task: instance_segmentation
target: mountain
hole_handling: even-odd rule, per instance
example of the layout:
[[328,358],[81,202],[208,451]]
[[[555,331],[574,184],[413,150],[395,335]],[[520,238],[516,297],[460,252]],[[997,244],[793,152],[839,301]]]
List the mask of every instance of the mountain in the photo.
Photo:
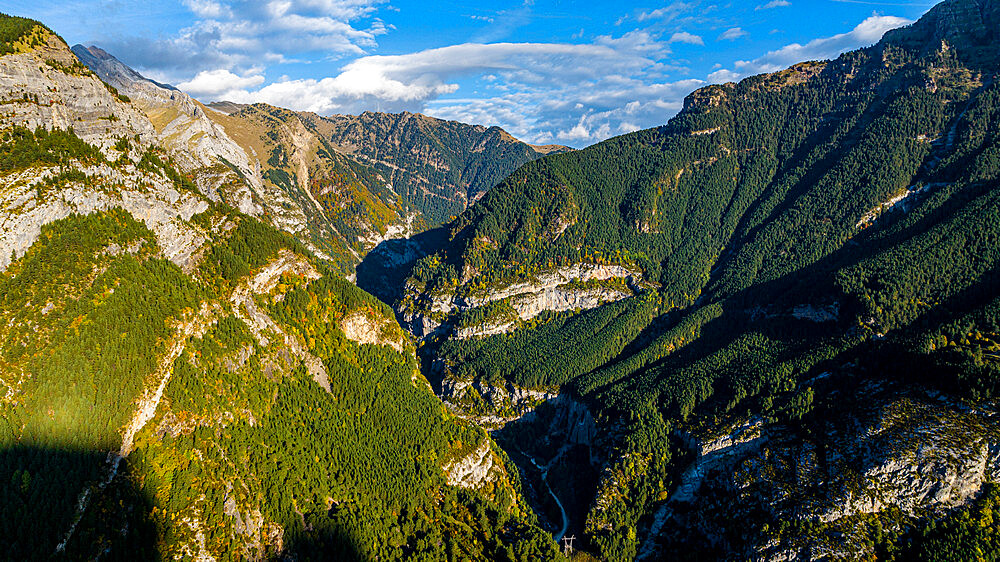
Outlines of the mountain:
[[[394,319],[390,309],[346,280],[303,241],[219,199],[201,169],[196,185],[189,176],[207,153],[220,157],[233,147],[201,106],[175,91],[153,84],[144,99],[138,86],[123,92],[97,78],[49,28],[29,19],[0,15],[0,218],[0,482],[0,529],[6,558],[21,560],[76,559],[401,559],[548,560],[557,558],[556,545],[529,508],[517,471],[487,432],[452,415],[433,394],[419,368],[413,344]],[[296,134],[295,127],[273,124],[269,109],[259,108],[262,130]],[[232,159],[225,168],[238,176],[244,163]],[[180,105],[192,111],[168,117]]]
[[[997,556],[1000,461],[1000,114],[1000,1],[948,0],[870,48],[696,91],[668,124],[569,152],[523,146],[500,132],[410,114],[325,117],[258,104],[203,104],[168,86],[148,81],[98,48],[75,49],[37,21],[0,15],[0,452],[0,535],[10,559],[158,559],[559,560],[558,539],[575,537],[576,560],[992,559]],[[342,278],[361,257],[356,285]]]
[[325,119],[330,128],[326,136],[334,148],[374,167],[387,177],[401,198],[414,208],[419,209],[430,225],[439,225],[464,210],[500,181],[523,164],[548,154],[568,152],[570,148],[557,145],[535,146],[519,141],[499,127],[472,126],[411,113],[391,114],[366,112],[358,116],[335,115]]
[[214,200],[224,202],[246,213],[269,221],[279,228],[297,236],[315,252],[337,264],[346,272],[369,249],[384,237],[404,233],[409,221],[380,176],[373,170],[324,147],[323,142],[310,127],[313,120],[291,112],[268,106],[254,106],[236,118],[213,110],[174,88],[150,81],[99,48],[76,45],[72,51],[101,78],[126,95],[147,114],[180,169],[189,175],[202,192]]
[[[493,435],[523,471],[539,502],[551,493],[567,510],[577,547],[607,560],[651,559],[668,554],[696,559],[910,558],[922,547],[949,550],[933,521],[952,529],[991,506],[989,482],[1000,476],[1000,433],[992,419],[1000,369],[1000,103],[1000,1],[952,0],[937,5],[915,24],[889,33],[873,47],[694,92],[669,124],[525,164],[438,232],[435,242],[387,246],[360,265],[358,283],[393,305],[403,325],[423,341],[421,355],[433,384],[455,412],[498,428]],[[960,543],[952,536],[954,552],[994,551],[989,540]],[[385,270],[409,263],[394,287],[381,285]]]
[[363,255],[383,240],[410,235],[449,219],[523,163],[564,147],[532,147],[515,139],[501,129],[469,125],[405,113],[323,117],[309,112],[296,112],[262,104],[245,105],[221,102],[206,106],[173,87],[150,81],[99,47],[75,45],[72,52],[99,77],[135,102],[148,116],[179,166],[206,195],[257,217],[263,217],[281,229],[296,235],[317,254],[337,263],[344,272],[350,272]]

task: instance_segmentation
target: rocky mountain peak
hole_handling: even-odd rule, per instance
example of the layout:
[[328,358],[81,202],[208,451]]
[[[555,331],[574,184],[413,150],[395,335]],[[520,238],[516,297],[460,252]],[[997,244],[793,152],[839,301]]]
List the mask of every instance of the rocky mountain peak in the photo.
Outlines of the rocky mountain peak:
[[70,48],[79,60],[99,76],[106,82],[120,89],[126,88],[137,82],[150,82],[162,88],[176,90],[171,86],[159,83],[148,79],[100,47],[92,45],[88,47],[78,44]]
[[919,50],[926,54],[941,48],[942,42],[949,48],[954,49],[961,60],[972,67],[996,68],[1000,59],[1000,0],[950,0],[937,5],[912,25],[887,32],[882,44],[897,45]]

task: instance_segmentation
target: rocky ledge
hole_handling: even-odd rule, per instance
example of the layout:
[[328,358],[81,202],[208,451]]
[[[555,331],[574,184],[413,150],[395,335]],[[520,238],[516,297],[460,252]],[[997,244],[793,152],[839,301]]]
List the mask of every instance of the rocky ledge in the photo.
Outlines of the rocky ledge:
[[[462,294],[460,290],[431,295],[421,294],[412,287],[408,288],[407,293],[397,306],[397,311],[406,327],[418,337],[426,337],[440,332],[443,326],[452,325],[458,315],[505,300],[516,314],[516,318],[490,319],[475,325],[462,327],[454,333],[459,339],[509,332],[517,326],[517,321],[529,320],[544,311],[585,310],[632,296],[640,290],[641,274],[624,266],[591,264],[583,263],[540,272],[528,280],[504,286]],[[602,286],[599,281],[623,280],[624,284]]]

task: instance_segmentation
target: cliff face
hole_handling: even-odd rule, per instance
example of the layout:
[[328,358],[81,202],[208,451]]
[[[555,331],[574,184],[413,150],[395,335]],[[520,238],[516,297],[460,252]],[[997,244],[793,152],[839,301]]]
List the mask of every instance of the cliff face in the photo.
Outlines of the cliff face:
[[[444,325],[459,324],[454,334],[460,339],[509,332],[517,327],[519,321],[528,321],[544,311],[556,312],[592,309],[604,304],[633,296],[642,290],[641,274],[623,266],[591,264],[585,263],[538,272],[529,280],[496,287],[471,289],[462,286],[440,289],[423,290],[413,281],[409,282],[396,308],[406,326],[418,337],[425,337],[435,333]],[[502,302],[513,314],[498,316],[489,313],[488,304]],[[484,318],[470,323],[463,322],[462,315],[478,315]],[[614,280],[618,283],[600,283]]]
[[111,90],[78,61],[58,36],[45,32],[43,44],[31,50],[0,57],[0,88],[7,110],[0,118],[0,128],[16,127],[70,130],[83,141],[98,148],[103,161],[71,166],[77,173],[71,179],[63,180],[64,165],[33,166],[0,173],[0,182],[4,187],[0,194],[0,268],[7,266],[12,255],[20,256],[35,242],[43,225],[76,213],[85,214],[122,207],[154,232],[166,257],[182,267],[191,267],[192,257],[206,238],[185,221],[207,208],[207,201],[200,194],[189,192],[161,171],[140,164],[143,156],[154,147],[156,132],[149,120],[136,106]]
[[156,129],[160,143],[169,148],[178,165],[194,175],[199,188],[214,200],[222,200],[219,188],[237,178],[226,177],[222,170],[209,170],[224,160],[236,169],[231,171],[246,180],[242,192],[227,194],[226,202],[248,214],[260,215],[262,211],[254,201],[253,193],[260,194],[263,188],[260,173],[250,155],[226,134],[225,130],[209,118],[204,107],[186,94],[172,87],[149,80],[98,47],[75,45],[72,50],[79,60],[103,80],[130,98],[150,119]]
[[0,57],[0,92],[6,105],[2,118],[5,125],[19,125],[33,130],[38,127],[47,128],[72,129],[76,135],[91,144],[109,150],[121,137],[134,138],[137,134],[141,143],[149,143],[155,139],[155,131],[145,116],[138,108],[116,96],[84,66],[82,66],[59,36],[41,30],[42,44],[24,52],[10,54]]
[[[1000,426],[994,418],[991,404],[968,409],[937,393],[869,382],[858,389],[858,396],[844,398],[828,414],[821,435],[798,435],[787,426],[755,419],[702,436],[682,435],[695,455],[672,496],[656,513],[649,536],[641,551],[640,559],[654,559],[657,553],[681,543],[698,546],[712,552],[737,552],[754,560],[798,560],[817,556],[858,559],[874,555],[871,521],[879,520],[887,537],[903,532],[913,521],[941,515],[978,497],[986,483],[1000,477]],[[814,521],[807,531],[784,529],[777,521]]]
[[156,128],[159,143],[167,147],[177,166],[191,176],[201,192],[214,201],[223,201],[245,213],[262,219],[296,236],[318,254],[341,265],[347,273],[358,258],[386,237],[408,233],[411,225],[382,185],[384,181],[374,172],[327,151],[312,125],[313,118],[303,118],[296,113],[262,105],[236,108],[228,113],[209,108],[177,89],[148,80],[100,48],[77,45],[72,49],[88,67],[127,96],[144,111]]

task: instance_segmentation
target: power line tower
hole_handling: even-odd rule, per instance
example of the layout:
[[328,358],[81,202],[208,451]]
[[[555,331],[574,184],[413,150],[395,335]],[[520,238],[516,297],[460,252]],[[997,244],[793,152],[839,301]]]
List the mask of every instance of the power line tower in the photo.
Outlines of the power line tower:
[[564,556],[568,557],[572,554],[573,550],[573,542],[575,538],[575,535],[570,537],[563,537],[562,541],[564,550]]

